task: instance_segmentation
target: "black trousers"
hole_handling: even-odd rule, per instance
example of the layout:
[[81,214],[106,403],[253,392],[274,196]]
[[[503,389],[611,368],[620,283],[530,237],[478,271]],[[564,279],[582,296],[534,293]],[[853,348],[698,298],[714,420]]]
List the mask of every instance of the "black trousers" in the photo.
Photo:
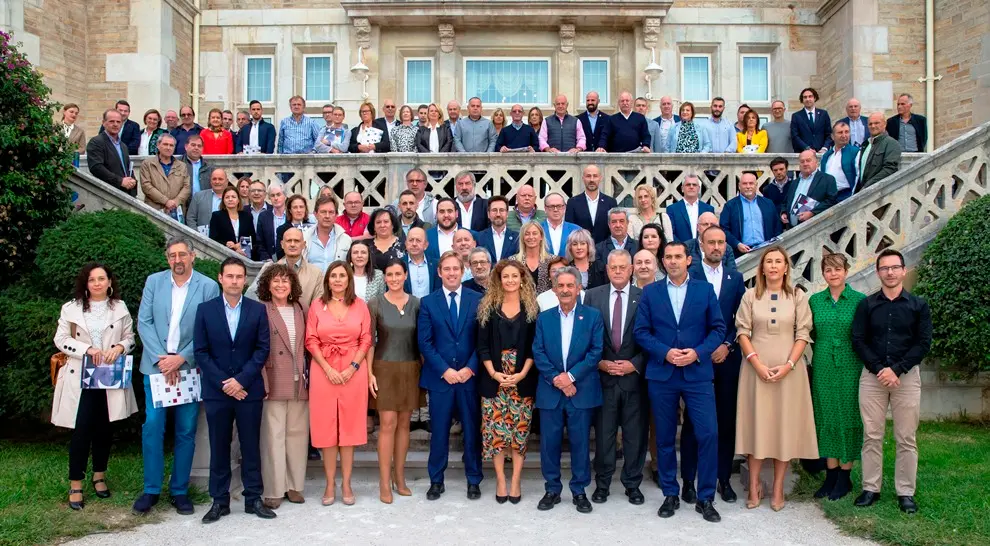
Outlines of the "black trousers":
[[[717,460],[717,477],[720,482],[729,483],[735,450],[735,432],[738,390],[738,373],[716,373],[714,383],[718,437]],[[694,483],[697,474],[698,460],[697,461],[698,446],[692,423],[685,413],[680,440],[681,452],[681,477],[685,482]],[[717,366],[729,365],[729,361]]]
[[596,449],[593,465],[595,473],[596,487],[609,489],[617,465],[616,456],[617,433],[620,427],[622,431],[622,444],[624,459],[620,480],[625,488],[638,488],[642,481],[647,448],[648,435],[649,403],[645,385],[634,391],[627,391],[617,385],[603,386],[603,404],[596,412],[595,429],[595,439]]
[[112,440],[112,431],[109,419],[106,391],[99,389],[82,389],[78,406],[75,425],[69,445],[69,480],[84,480],[91,452],[93,473],[105,472],[108,465]]
[[228,506],[230,502],[231,462],[230,458],[233,429],[236,423],[240,443],[241,455],[241,475],[244,491],[243,495],[246,507],[262,497],[263,487],[261,470],[260,433],[263,404],[262,400],[252,401],[237,401],[232,398],[228,400],[208,400],[204,401],[209,431],[210,450],[210,469],[209,492],[215,503]]

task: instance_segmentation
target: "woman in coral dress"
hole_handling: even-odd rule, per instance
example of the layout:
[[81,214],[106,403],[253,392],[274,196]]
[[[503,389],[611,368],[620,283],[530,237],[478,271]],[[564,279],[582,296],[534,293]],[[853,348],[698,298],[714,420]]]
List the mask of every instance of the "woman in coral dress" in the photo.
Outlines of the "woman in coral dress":
[[367,443],[366,415],[368,408],[368,380],[366,355],[371,345],[370,316],[366,303],[355,296],[353,273],[344,261],[334,261],[328,268],[324,277],[324,295],[311,304],[308,314],[306,329],[306,347],[312,356],[310,394],[310,428],[312,446],[321,449],[327,484],[322,503],[328,507],[335,501],[335,480],[337,455],[339,450],[341,463],[343,503],[351,506],[355,501],[351,481],[354,457],[354,447]]

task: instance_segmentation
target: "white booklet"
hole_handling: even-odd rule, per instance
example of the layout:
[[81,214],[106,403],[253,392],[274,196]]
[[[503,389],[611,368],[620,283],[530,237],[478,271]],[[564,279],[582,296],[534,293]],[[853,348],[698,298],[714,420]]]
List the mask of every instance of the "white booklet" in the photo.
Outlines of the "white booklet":
[[201,401],[202,395],[201,375],[199,369],[179,370],[179,381],[174,385],[168,385],[164,375],[160,373],[149,376],[152,397],[155,408],[162,408]]

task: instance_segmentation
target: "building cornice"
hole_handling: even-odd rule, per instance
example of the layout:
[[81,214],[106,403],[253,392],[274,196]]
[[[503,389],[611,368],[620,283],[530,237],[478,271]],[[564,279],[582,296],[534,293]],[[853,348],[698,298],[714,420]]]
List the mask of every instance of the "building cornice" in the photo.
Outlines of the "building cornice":
[[823,25],[844,6],[850,1],[848,0],[825,0],[816,12],[819,24]]
[[[640,24],[647,17],[664,18],[673,1],[624,0],[620,2],[609,0],[524,1],[520,0],[341,0],[341,5],[350,18],[367,18],[372,24],[393,26],[430,25],[454,21],[459,26],[538,26],[542,27],[565,24],[575,24],[580,27],[627,27]],[[505,13],[512,13],[513,17],[505,17]]]
[[195,16],[201,12],[199,11],[191,0],[165,0],[165,3],[172,7],[176,13],[183,17],[187,21],[192,23]]

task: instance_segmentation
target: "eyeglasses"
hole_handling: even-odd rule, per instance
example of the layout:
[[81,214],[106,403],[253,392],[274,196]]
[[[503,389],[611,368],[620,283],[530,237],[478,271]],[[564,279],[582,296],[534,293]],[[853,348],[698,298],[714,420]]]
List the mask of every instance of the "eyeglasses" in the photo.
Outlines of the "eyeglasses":
[[559,210],[565,207],[565,205],[561,205],[557,204],[559,205],[545,205],[546,210]]
[[893,266],[884,266],[878,268],[878,273],[885,274],[889,272],[893,272],[895,273],[903,269],[905,267],[900,265]]
[[484,265],[490,265],[490,262],[487,260],[478,260],[476,261],[470,261],[469,264],[472,267],[476,267]]
[[191,113],[184,113],[179,115],[181,115],[181,117],[193,117],[193,114]]
[[393,109],[397,108],[393,105],[387,105],[383,107],[385,108],[383,109]]

